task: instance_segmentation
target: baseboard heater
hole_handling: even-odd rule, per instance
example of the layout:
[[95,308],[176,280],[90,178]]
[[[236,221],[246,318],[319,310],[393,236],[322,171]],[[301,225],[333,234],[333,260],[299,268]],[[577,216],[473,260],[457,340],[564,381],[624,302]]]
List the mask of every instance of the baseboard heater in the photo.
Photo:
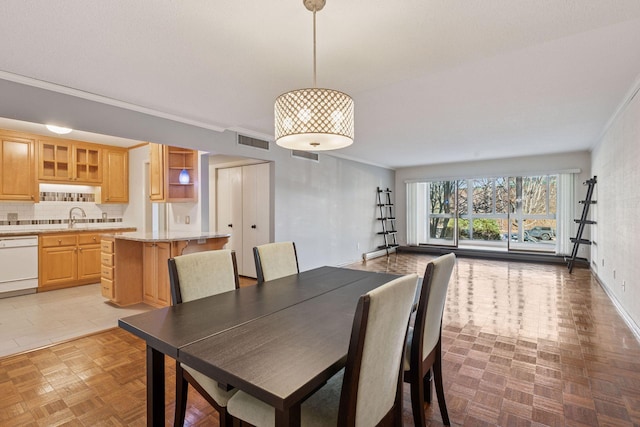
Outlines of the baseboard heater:
[[386,256],[388,252],[389,253],[392,253],[396,251],[396,248],[389,248],[388,250],[386,249],[382,249],[369,252],[365,253],[362,254],[362,257],[363,261],[364,261],[382,256]]

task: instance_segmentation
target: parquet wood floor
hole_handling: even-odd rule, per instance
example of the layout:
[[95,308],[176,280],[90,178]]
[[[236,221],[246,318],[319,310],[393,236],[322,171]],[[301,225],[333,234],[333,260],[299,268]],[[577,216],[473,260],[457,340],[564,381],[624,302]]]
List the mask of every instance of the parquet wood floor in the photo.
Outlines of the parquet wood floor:
[[[562,266],[458,258],[445,307],[443,335],[444,382],[450,418],[454,425],[477,426],[640,426],[640,346],[588,269],[576,269],[572,275]],[[145,347],[142,341],[118,328],[25,354],[0,358],[0,426],[140,426],[145,425]],[[419,254],[399,254],[349,266],[360,269],[398,273],[416,272],[421,275],[432,256]],[[185,425],[218,426],[217,413],[195,392],[190,391]],[[168,426],[173,418],[174,362],[167,357],[166,372],[167,377],[166,414]],[[442,426],[436,400],[424,408],[429,426]],[[404,425],[413,425],[408,390],[405,384]]]

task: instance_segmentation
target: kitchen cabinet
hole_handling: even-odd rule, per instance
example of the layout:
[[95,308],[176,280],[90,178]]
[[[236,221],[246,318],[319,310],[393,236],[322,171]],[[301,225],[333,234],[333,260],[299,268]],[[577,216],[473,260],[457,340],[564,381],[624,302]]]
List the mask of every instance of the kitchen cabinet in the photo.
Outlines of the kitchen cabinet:
[[25,201],[35,202],[39,200],[39,194],[36,176],[35,145],[35,140],[21,136],[15,132],[0,130],[0,200]]
[[217,221],[217,228],[219,232],[232,234],[227,248],[235,250],[239,274],[245,276],[255,278],[256,276],[253,247],[271,242],[272,231],[271,218],[270,163],[255,164],[217,170],[217,199],[216,203]]
[[222,235],[215,233],[203,233],[189,237],[182,233],[153,233],[133,232],[103,236],[101,247],[102,282],[102,296],[119,306],[124,306],[142,302],[156,307],[167,306],[171,304],[170,285],[167,260],[172,257],[201,251],[222,249],[228,241],[228,235]]
[[126,149],[106,148],[103,151],[103,181],[99,192],[97,195],[97,203],[105,204],[110,203],[128,203],[129,199],[128,176],[128,152]]
[[170,286],[168,272],[168,259],[172,257],[171,250],[171,244],[168,242],[148,242],[143,244],[143,302],[155,306],[167,306],[171,304]]
[[39,291],[45,290],[56,289],[78,285],[98,282],[101,274],[100,263],[100,234],[93,232],[77,232],[73,233],[51,234],[41,235],[39,241]]
[[95,184],[102,183],[101,156],[102,155],[100,146],[94,144],[75,142],[69,140],[50,138],[38,140],[39,152],[39,181],[54,182]]
[[150,143],[150,186],[149,193],[151,201],[158,202],[197,202],[198,168],[198,151],[177,147]]

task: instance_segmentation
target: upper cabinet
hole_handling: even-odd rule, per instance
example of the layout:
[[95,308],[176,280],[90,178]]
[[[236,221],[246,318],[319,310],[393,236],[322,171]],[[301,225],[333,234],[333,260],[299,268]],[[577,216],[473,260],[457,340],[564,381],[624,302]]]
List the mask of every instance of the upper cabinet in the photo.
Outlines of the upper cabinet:
[[128,184],[128,152],[126,149],[106,148],[103,151],[102,169],[103,167],[103,180],[99,199],[98,203],[128,203],[128,197],[129,193]]
[[38,141],[39,147],[39,181],[61,182],[78,184],[79,183],[95,184],[102,182],[101,158],[101,149],[99,146],[92,144],[53,139],[43,139]]
[[157,202],[197,202],[198,166],[198,151],[176,147],[150,143],[150,200]]
[[30,201],[37,202],[39,197],[36,175],[35,148],[35,140],[23,137],[13,132],[9,131],[0,130],[0,200]]

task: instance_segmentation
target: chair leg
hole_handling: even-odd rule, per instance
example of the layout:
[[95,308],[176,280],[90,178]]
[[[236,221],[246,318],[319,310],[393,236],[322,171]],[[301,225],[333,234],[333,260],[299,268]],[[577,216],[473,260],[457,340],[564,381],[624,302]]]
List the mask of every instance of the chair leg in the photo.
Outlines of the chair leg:
[[417,373],[412,373],[411,380],[410,386],[412,410],[414,421],[415,427],[425,427],[426,423],[425,419],[424,406],[424,394],[423,381]]
[[443,387],[442,368],[441,354],[438,350],[436,357],[432,370],[434,375],[436,395],[437,395],[440,410],[444,426],[445,425],[450,426],[450,422],[446,405],[444,391]]
[[430,404],[432,399],[432,371],[433,370],[429,369],[426,374],[423,380],[423,385],[425,402]]
[[176,390],[175,394],[176,398],[175,408],[174,427],[181,427],[184,425],[184,421],[186,412],[187,397],[188,391],[188,383],[184,376],[184,369],[181,367],[179,362],[176,362]]
[[230,415],[226,409],[226,407],[220,407],[219,411],[219,423],[220,427],[233,427],[234,425],[234,417]]

